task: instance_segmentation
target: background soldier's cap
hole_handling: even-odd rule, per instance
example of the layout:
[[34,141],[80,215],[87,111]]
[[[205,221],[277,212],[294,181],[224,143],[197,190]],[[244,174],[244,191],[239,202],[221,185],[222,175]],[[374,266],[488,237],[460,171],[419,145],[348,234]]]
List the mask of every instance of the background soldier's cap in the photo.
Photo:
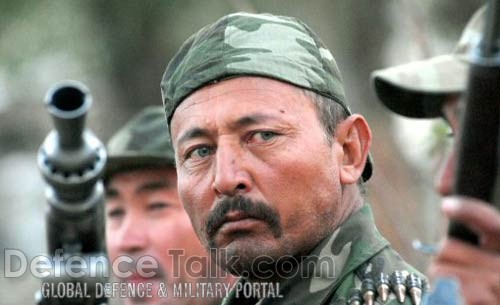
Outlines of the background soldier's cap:
[[485,5],[475,13],[469,21],[454,51],[450,54],[434,57],[427,60],[414,62],[381,70],[373,71],[372,80],[378,97],[390,110],[404,116],[418,118],[429,118],[441,116],[442,103],[451,95],[460,94],[465,90],[467,80],[470,54],[479,42],[483,28],[486,8]]
[[172,147],[166,122],[163,107],[159,106],[151,106],[146,108],[134,117],[112,136],[107,145],[108,159],[104,176],[105,180],[109,179],[112,175],[118,172],[123,171],[150,167],[155,168],[159,166],[170,166],[175,167],[175,161],[174,152]]
[[[352,114],[345,102],[345,95],[340,72],[333,56],[316,34],[301,21],[294,18],[264,14],[234,13],[223,17],[214,23],[203,28],[188,39],[169,63],[163,76],[161,87],[167,120],[169,125],[176,107],[189,95],[203,86],[227,79],[243,76],[259,76],[279,80],[317,93],[327,97],[340,104],[348,114]],[[369,159],[362,176],[365,181],[371,176],[372,165]]]

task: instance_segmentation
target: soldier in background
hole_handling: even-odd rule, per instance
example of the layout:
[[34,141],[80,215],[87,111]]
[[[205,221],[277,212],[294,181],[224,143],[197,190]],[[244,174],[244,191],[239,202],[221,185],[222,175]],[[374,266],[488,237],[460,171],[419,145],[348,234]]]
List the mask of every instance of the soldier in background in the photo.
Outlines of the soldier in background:
[[[109,157],[105,175],[106,201],[105,205],[106,217],[106,241],[110,262],[123,255],[133,258],[135,263],[142,256],[153,256],[159,264],[153,278],[142,278],[133,268],[127,271],[126,264],[120,267],[120,272],[133,271],[133,276],[118,279],[123,282],[135,284],[144,283],[152,283],[152,298],[128,298],[124,301],[127,305],[138,304],[218,304],[222,298],[213,298],[206,292],[198,298],[190,295],[174,296],[173,284],[189,284],[194,291],[196,283],[217,283],[230,285],[234,279],[231,275],[213,267],[209,270],[210,264],[190,264],[189,258],[200,258],[209,261],[206,251],[201,245],[194,232],[188,217],[181,204],[177,190],[177,177],[174,165],[175,161],[169,137],[162,107],[148,107],[132,119],[112,137],[108,144]],[[157,296],[161,283],[165,283],[168,290],[168,297]]]
[[[500,305],[500,212],[492,206],[475,199],[451,196],[456,153],[452,150],[443,165],[435,181],[436,189],[443,197],[441,208],[446,218],[464,223],[479,235],[481,244],[478,248],[451,238],[445,239],[437,255],[432,262],[428,274],[434,278],[451,276],[459,280],[463,297],[468,305],[477,304]],[[458,102],[460,93],[465,91],[468,69],[466,58],[481,36],[485,15],[485,8],[481,8],[469,21],[456,48],[452,54],[439,56],[423,61],[416,62],[373,72],[373,79],[376,92],[380,100],[392,111],[401,115],[413,118],[445,118],[455,136],[459,126],[459,117],[462,110]],[[496,196],[496,203],[500,197]]]
[[[368,158],[372,132],[363,116],[351,113],[347,105],[339,71],[332,55],[316,35],[306,25],[294,18],[261,14],[236,13],[226,16],[202,29],[186,41],[168,65],[162,81],[162,93],[175,151],[179,193],[197,234],[206,248],[214,248],[238,259],[235,264],[218,263],[231,273],[243,276],[223,304],[359,304],[363,299],[370,305],[377,297],[388,304],[412,303],[405,291],[405,284],[409,282],[411,298],[416,302],[423,283],[417,271],[402,260],[379,233],[374,224],[370,207],[362,197],[359,186],[371,176],[372,165]],[[279,296],[267,296],[259,286],[267,282],[278,283],[281,289]],[[388,275],[392,275],[393,292],[388,292]],[[237,287],[252,287],[251,293],[246,294]]]

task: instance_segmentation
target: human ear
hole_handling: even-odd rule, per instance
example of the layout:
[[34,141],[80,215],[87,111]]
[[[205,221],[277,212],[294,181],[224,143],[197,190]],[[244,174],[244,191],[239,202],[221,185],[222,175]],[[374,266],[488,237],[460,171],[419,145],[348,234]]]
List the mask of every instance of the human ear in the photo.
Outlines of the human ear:
[[335,133],[336,141],[342,146],[342,156],[341,163],[339,167],[340,181],[343,184],[354,184],[359,180],[365,167],[366,162],[371,144],[372,136],[370,127],[364,117],[358,114],[355,114],[350,116],[338,124]]

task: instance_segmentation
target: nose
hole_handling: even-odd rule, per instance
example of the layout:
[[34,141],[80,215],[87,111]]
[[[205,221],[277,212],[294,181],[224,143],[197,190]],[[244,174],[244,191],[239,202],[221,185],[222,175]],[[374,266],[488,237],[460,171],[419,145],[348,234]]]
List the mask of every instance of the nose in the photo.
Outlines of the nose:
[[227,145],[223,146],[219,144],[216,153],[216,159],[214,171],[214,179],[212,187],[218,197],[227,196],[231,197],[240,194],[245,193],[250,191],[252,184],[252,179],[246,167],[248,165],[243,157],[244,153],[241,149]]
[[147,224],[141,224],[142,220],[140,217],[136,217],[132,215],[132,217],[127,217],[124,221],[121,228],[120,232],[118,234],[118,247],[121,253],[125,253],[130,254],[138,253],[143,251],[147,248],[148,242],[147,229]]
[[434,182],[436,191],[443,196],[447,196],[452,194],[454,181],[456,157],[454,152],[451,152],[446,159],[439,171]]

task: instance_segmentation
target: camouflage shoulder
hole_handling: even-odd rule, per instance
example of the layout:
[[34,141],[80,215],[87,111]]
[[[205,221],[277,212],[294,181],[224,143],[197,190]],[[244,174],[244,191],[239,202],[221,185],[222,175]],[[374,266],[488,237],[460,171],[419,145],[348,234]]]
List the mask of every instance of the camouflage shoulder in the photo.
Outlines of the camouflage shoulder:
[[362,305],[366,304],[371,305],[381,304],[388,305],[421,305],[422,296],[428,289],[428,282],[424,275],[412,266],[408,264],[400,257],[398,253],[391,248],[387,247],[378,253],[351,273],[349,277],[344,280],[342,284],[337,290],[330,304],[341,305]]
[[[368,278],[363,280],[361,286],[351,288],[347,294],[333,298],[329,304],[332,305],[421,305],[423,296],[427,288],[420,285],[415,285],[409,282],[402,284],[393,283],[389,280],[385,285]],[[412,280],[423,281],[420,277],[417,276]]]

